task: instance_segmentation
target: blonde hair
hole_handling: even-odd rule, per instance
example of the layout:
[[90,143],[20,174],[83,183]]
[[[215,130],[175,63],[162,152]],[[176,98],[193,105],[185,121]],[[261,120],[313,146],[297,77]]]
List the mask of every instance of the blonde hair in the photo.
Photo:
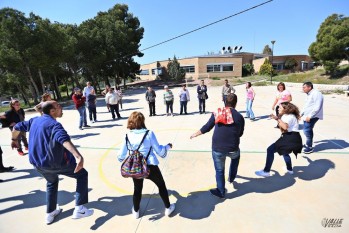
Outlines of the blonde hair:
[[18,103],[20,104],[19,100],[15,99],[11,100],[10,104],[10,108],[13,110],[15,110],[14,106],[17,102]]
[[41,101],[44,102],[48,101],[49,99],[48,98],[52,99],[51,98],[51,97],[49,93],[44,93],[41,98]]

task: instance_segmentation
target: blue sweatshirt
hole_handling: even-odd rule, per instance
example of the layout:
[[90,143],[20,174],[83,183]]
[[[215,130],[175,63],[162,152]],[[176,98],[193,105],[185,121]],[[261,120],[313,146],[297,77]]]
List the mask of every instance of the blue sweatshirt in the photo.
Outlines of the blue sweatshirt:
[[36,167],[45,168],[54,168],[58,169],[62,167],[76,164],[75,158],[68,150],[63,147],[63,143],[70,140],[69,136],[61,124],[49,115],[45,114],[39,117],[32,118],[28,121],[18,122],[14,127],[15,130],[20,131],[24,131],[29,132],[29,159],[30,163]]
[[226,125],[220,123],[216,124],[215,123],[214,113],[210,118],[206,124],[200,129],[201,133],[204,134],[210,131],[214,126],[214,131],[212,139],[212,150],[214,151],[226,153],[224,152],[232,152],[238,150],[240,142],[240,137],[243,135],[245,122],[243,116],[238,112],[232,108],[232,115],[234,120],[234,124]]

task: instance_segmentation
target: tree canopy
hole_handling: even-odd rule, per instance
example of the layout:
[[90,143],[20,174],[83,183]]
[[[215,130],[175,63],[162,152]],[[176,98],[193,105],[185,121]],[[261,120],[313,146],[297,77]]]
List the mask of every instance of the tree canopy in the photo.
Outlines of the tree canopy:
[[316,41],[311,44],[308,50],[310,55],[314,61],[319,62],[324,65],[325,71],[332,73],[334,72],[341,61],[348,58],[349,55],[347,50],[346,50],[349,46],[349,18],[342,15],[334,14],[325,19],[325,20],[321,25],[319,29],[316,37]]
[[169,75],[171,79],[178,81],[183,80],[185,77],[186,72],[181,67],[180,69],[180,64],[177,59],[175,55],[173,59],[174,60],[169,61],[169,63],[167,65],[167,69],[168,75]]
[[27,17],[20,11],[9,8],[0,8],[0,88],[2,95],[11,95],[18,92],[25,101],[31,96],[36,102],[38,97],[50,87],[57,93],[57,97],[60,98],[58,85],[82,86],[87,79],[95,85],[102,81],[108,84],[111,77],[116,84],[139,72],[140,65],[133,60],[134,56],[143,57],[143,53],[139,52],[140,41],[143,37],[144,31],[137,17],[128,12],[128,6],[124,4],[117,4],[106,12],[100,12],[92,19],[88,19],[79,25],[71,24],[53,23],[32,13]]

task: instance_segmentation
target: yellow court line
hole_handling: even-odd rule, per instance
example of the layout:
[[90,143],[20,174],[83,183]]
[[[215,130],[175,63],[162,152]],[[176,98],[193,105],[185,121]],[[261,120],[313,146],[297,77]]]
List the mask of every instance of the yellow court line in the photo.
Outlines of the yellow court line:
[[[109,181],[106,175],[104,174],[103,169],[103,164],[106,158],[112,150],[116,148],[117,146],[121,144],[121,142],[115,144],[111,147],[101,156],[98,168],[99,174],[101,179],[108,187],[117,191],[123,194],[127,194],[128,195],[133,194],[133,191],[129,191],[121,188]],[[215,185],[214,185],[209,186],[209,187],[191,191],[192,192],[206,191],[210,189],[215,187]],[[191,129],[165,129],[161,130],[157,130],[157,132],[166,131],[181,130],[186,131],[193,130]],[[179,194],[183,197],[185,197],[189,196],[189,193],[184,193],[186,194]],[[173,196],[172,194],[169,196]]]

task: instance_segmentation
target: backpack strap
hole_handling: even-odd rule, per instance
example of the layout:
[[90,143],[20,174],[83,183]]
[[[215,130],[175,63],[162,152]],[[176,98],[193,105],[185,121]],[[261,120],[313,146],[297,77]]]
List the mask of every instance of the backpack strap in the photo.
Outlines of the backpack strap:
[[135,150],[139,150],[139,149],[143,142],[149,131],[150,130],[147,130],[144,135],[137,149]]
[[[150,130],[147,130],[144,135],[137,149],[136,150],[136,151],[139,150],[140,147],[144,141],[146,136],[147,136],[147,135],[149,131]],[[126,146],[129,151],[130,151],[129,146],[128,148],[128,144],[132,145],[131,144],[128,138],[127,133],[125,139],[126,141]],[[148,154],[149,156],[150,151]]]

